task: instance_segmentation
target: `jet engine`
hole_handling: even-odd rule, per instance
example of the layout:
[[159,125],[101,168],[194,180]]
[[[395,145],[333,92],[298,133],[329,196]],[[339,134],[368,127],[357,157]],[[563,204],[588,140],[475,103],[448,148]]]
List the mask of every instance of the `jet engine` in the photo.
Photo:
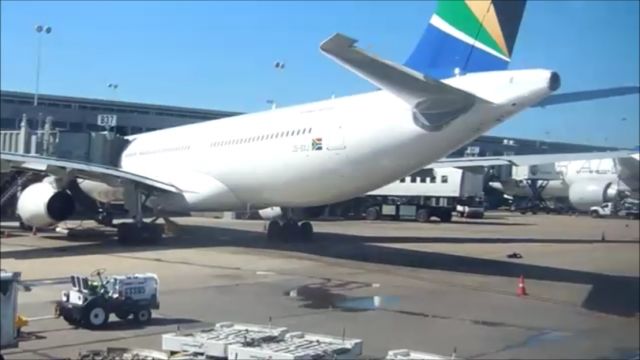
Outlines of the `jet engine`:
[[600,205],[605,202],[613,201],[617,198],[618,192],[618,187],[615,182],[609,181],[586,180],[573,183],[569,189],[569,201],[576,210],[589,211],[590,207]]
[[75,212],[75,203],[71,194],[65,190],[58,190],[53,184],[49,183],[45,181],[32,184],[22,191],[18,199],[17,204],[16,211],[25,225],[36,227],[47,227],[52,226],[69,218]]

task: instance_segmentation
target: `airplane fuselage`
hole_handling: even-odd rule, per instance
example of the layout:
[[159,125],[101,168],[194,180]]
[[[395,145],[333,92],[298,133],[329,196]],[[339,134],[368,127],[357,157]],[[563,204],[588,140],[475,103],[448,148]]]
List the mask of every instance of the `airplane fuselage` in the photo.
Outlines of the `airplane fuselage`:
[[[427,131],[416,125],[411,106],[387,91],[380,91],[210,121],[131,136],[131,143],[122,155],[120,166],[123,170],[173,184],[183,191],[182,195],[163,195],[153,198],[150,205],[171,211],[228,210],[275,206],[300,207],[323,205],[348,199],[378,188],[445,156],[507,118],[548,95],[551,72],[544,70],[525,70],[472,74],[450,79],[445,82],[489,101],[476,103],[471,109],[438,131]],[[99,200],[107,202],[119,200],[120,192],[86,181],[80,185],[90,195]]]

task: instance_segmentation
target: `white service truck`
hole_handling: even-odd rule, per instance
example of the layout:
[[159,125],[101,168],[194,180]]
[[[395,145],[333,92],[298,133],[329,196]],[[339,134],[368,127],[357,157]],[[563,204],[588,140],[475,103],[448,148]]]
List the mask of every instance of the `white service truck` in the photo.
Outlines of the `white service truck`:
[[637,201],[629,200],[623,200],[620,202],[606,202],[599,206],[594,206],[590,208],[590,214],[593,218],[610,217],[625,217],[629,219],[639,219],[639,206]]
[[159,309],[158,291],[159,283],[157,275],[151,273],[109,276],[104,278],[105,269],[97,269],[90,274],[91,278],[75,275],[70,276],[72,289],[61,292],[61,300],[56,303],[55,310],[56,315],[63,318],[70,325],[86,327],[91,329],[102,328],[108,323],[110,314],[115,314],[120,320],[127,320],[131,315],[135,322],[143,324],[149,322],[152,316],[151,309]]
[[480,173],[466,171],[456,168],[438,168],[434,169],[422,169],[408,176],[370,192],[361,197],[334,205],[342,217],[359,217],[363,216],[368,220],[386,219],[391,220],[413,220],[421,222],[426,222],[433,218],[437,218],[442,222],[451,222],[454,212],[463,217],[470,217],[481,218],[484,214],[484,172]]

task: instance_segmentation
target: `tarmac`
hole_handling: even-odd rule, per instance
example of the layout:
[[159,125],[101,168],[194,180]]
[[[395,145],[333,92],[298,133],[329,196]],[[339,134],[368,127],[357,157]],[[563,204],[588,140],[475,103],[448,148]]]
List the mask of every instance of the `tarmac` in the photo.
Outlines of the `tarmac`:
[[[161,334],[183,329],[203,328],[224,321],[270,324],[296,330],[364,340],[364,357],[383,358],[389,350],[404,348],[449,356],[455,350],[457,357],[470,359],[543,358],[566,359],[632,359],[640,354],[640,248],[639,220],[607,219],[558,215],[525,215],[492,211],[482,220],[455,219],[451,224],[379,221],[313,221],[316,233],[313,242],[272,243],[266,240],[263,221],[223,220],[197,217],[172,219],[182,226],[159,244],[151,246],[121,246],[116,243],[113,230],[100,228],[94,222],[69,222],[63,225],[76,228],[77,236],[44,231],[36,236],[16,229],[14,223],[2,222],[2,231],[9,231],[9,237],[0,239],[2,269],[22,272],[22,279],[30,290],[19,293],[19,313],[30,319],[18,348],[1,351],[6,359],[47,359],[76,358],[80,351],[116,346],[161,350]],[[88,274],[96,268],[106,268],[108,273],[155,272],[160,278],[160,308],[146,328],[112,318],[106,330],[75,329],[53,315],[53,303],[69,285],[69,274]],[[519,276],[524,277],[527,296],[517,296]],[[89,229],[102,229],[97,232],[81,232]],[[521,257],[506,256],[517,252]]]

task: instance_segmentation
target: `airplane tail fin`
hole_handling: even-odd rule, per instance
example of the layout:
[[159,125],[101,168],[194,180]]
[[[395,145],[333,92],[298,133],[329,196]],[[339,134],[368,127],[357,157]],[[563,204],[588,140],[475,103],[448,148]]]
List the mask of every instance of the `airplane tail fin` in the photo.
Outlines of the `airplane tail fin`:
[[526,5],[526,0],[438,0],[437,8],[418,43],[404,65],[409,68],[436,79],[442,79],[471,72],[504,70],[508,68]]

